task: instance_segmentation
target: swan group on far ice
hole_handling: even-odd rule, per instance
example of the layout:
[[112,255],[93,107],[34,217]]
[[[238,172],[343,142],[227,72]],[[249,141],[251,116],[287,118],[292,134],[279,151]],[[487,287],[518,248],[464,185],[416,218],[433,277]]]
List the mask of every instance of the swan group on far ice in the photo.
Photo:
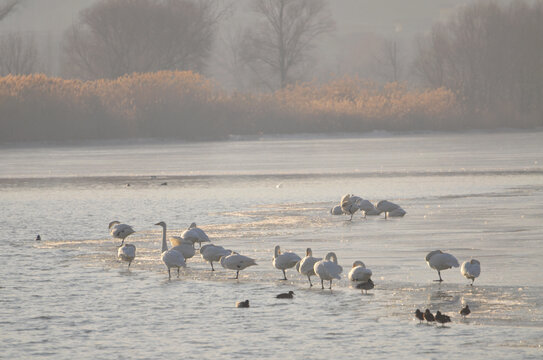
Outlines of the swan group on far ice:
[[330,210],[331,215],[349,215],[352,221],[354,214],[358,211],[362,212],[365,219],[368,216],[377,216],[384,213],[386,220],[390,217],[402,217],[406,215],[406,211],[396,204],[387,200],[383,200],[374,205],[371,201],[352,194],[346,194],[341,199],[339,204],[334,206]]

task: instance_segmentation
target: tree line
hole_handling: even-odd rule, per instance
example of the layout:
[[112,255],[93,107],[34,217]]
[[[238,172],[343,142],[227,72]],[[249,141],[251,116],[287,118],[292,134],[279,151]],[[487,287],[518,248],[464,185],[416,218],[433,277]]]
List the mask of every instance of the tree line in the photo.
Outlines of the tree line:
[[[203,76],[195,83],[206,82],[206,86],[196,86],[187,79],[204,73],[215,49],[220,25],[233,9],[222,2],[211,0],[99,0],[80,12],[78,18],[64,34],[62,46],[63,79],[25,75],[34,73],[38,62],[34,38],[20,34],[0,34],[0,75],[9,75],[0,81],[0,99],[3,140],[20,139],[54,138],[61,123],[72,129],[77,136],[109,136],[108,128],[130,124],[133,128],[131,136],[165,136],[207,138],[219,138],[231,133],[343,131],[483,128],[500,127],[531,127],[543,125],[543,0],[519,0],[505,6],[486,1],[473,3],[461,9],[447,22],[437,23],[427,35],[418,39],[413,64],[407,67],[395,41],[386,41],[379,61],[393,83],[380,85],[351,76],[319,82],[308,77],[315,62],[312,52],[318,41],[335,29],[328,2],[324,0],[249,0],[256,18],[223,42],[230,55],[225,68],[250,80],[252,92],[227,91]],[[0,20],[18,10],[21,0],[0,1]],[[418,84],[398,81],[407,68],[417,75]],[[215,119],[200,119],[200,116],[215,116]],[[41,120],[27,118],[41,115]],[[121,104],[133,104],[131,109]]]

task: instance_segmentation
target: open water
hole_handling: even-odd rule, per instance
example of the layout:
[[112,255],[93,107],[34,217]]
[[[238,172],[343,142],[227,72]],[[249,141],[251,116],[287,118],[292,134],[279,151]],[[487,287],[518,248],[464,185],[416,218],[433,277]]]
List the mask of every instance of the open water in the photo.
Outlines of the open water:
[[[543,351],[543,132],[429,134],[270,138],[210,143],[143,142],[73,146],[0,147],[0,358],[71,359],[278,359],[441,358],[542,359]],[[160,221],[167,222],[169,235],[177,235],[195,221],[215,243],[255,258],[258,264],[241,272],[239,281],[233,279],[235,273],[217,265],[214,273],[197,252],[179,278],[168,279],[166,268],[160,259],[161,229],[153,224]],[[271,266],[274,246],[303,255],[308,246],[318,258],[333,250],[344,269],[341,280],[333,282],[333,290],[322,290],[317,278],[313,287],[293,269],[287,270],[288,282]],[[350,222],[346,216],[331,216],[329,210],[348,192],[376,202],[385,198],[405,208],[407,216],[385,220],[383,216],[363,218],[358,212]],[[455,255],[461,263],[474,257],[481,262],[482,272],[472,288],[457,268],[441,272],[445,282],[436,284],[437,273],[426,265],[425,255],[436,248]],[[126,240],[137,246],[137,256],[130,269],[116,258],[118,241],[110,238],[107,226],[112,219],[131,224],[137,232]],[[375,287],[367,296],[351,286],[346,276],[354,260],[361,260],[372,270]],[[438,310],[451,316],[453,322],[443,327],[418,323],[413,314],[416,308]],[[293,300],[276,299],[274,295],[291,290],[296,293]],[[457,312],[468,303],[473,313],[464,320]],[[250,299],[249,309],[234,308],[235,301]],[[39,232],[43,241],[34,241]]]

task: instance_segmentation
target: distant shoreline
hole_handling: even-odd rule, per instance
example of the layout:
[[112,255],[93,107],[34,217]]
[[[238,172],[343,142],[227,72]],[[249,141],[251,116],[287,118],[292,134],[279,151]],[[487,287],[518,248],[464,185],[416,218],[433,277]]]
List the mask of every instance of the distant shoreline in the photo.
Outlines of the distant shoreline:
[[54,147],[94,147],[109,146],[113,147],[118,146],[122,147],[133,145],[165,145],[192,144],[199,143],[261,141],[286,140],[304,140],[327,139],[379,138],[421,136],[471,134],[491,134],[543,132],[543,127],[538,126],[530,129],[522,128],[473,129],[453,131],[418,131],[414,130],[396,131],[377,130],[364,132],[353,132],[349,133],[343,132],[317,133],[294,133],[247,135],[240,135],[232,134],[223,139],[196,140],[192,141],[183,139],[171,138],[159,138],[153,137],[143,138],[99,139],[64,140],[52,141],[18,141],[10,142],[8,141],[0,142],[0,150],[5,149],[14,149]]

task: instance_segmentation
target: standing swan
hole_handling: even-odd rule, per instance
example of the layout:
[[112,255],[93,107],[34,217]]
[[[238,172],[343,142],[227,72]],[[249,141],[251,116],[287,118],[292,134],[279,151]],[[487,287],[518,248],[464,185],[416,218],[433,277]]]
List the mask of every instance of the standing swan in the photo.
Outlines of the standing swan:
[[379,201],[376,207],[376,208],[379,212],[380,213],[384,212],[385,214],[385,219],[389,218],[390,213],[394,211],[395,210],[400,208],[400,206],[396,204],[386,200],[381,200],[383,201]]
[[257,265],[254,259],[236,253],[232,253],[232,254],[220,257],[220,263],[224,268],[236,271],[236,276],[235,280],[239,278],[239,271],[240,271],[248,267],[253,265]]
[[113,221],[109,223],[109,229],[110,233],[113,238],[121,239],[122,241],[121,245],[119,246],[122,246],[124,242],[124,239],[135,232],[131,226],[126,224],[122,224],[118,221]]
[[182,254],[178,251],[173,249],[169,250],[166,239],[166,224],[161,221],[161,222],[154,224],[162,227],[162,232],[163,236],[162,241],[162,250],[161,258],[164,263],[168,269],[169,279],[171,279],[171,274],[170,269],[173,267],[177,267],[177,272],[179,276],[180,267],[185,267],[186,265],[185,260]]
[[369,215],[379,215],[380,213],[375,206],[375,205],[368,200],[364,199],[361,199],[357,204],[360,210],[364,212],[364,218],[366,218],[368,214]]
[[281,253],[280,246],[276,245],[274,249],[274,257],[272,262],[273,266],[277,269],[282,270],[284,277],[282,280],[287,280],[285,269],[294,267],[301,259],[296,253],[290,252]]
[[213,272],[214,271],[213,262],[219,261],[221,257],[226,256],[231,254],[232,252],[231,250],[225,249],[221,246],[217,246],[212,244],[205,244],[200,249],[200,253],[202,258],[210,263]]
[[470,261],[467,261],[463,263],[461,267],[461,271],[462,275],[468,279],[472,280],[471,286],[472,285],[473,286],[474,281],[480,274],[481,269],[480,267],[480,263],[479,261],[475,259],[471,259]]
[[[128,263],[128,268],[130,268],[131,263],[134,259],[136,254],[136,249],[135,245],[132,244],[123,244],[119,247],[118,252],[118,258],[123,261],[127,261]],[[123,243],[124,243],[124,239],[123,238]]]
[[184,239],[192,242],[193,244],[197,242],[198,242],[201,248],[201,242],[209,242],[210,240],[206,233],[201,229],[193,222],[181,235]]
[[296,266],[299,273],[303,275],[307,276],[310,286],[312,288],[312,284],[310,278],[312,275],[316,275],[315,272],[314,267],[315,263],[323,259],[321,258],[316,258],[312,256],[312,249],[307,247],[306,252],[306,256],[300,260],[300,261]]
[[445,270],[454,267],[459,267],[459,264],[457,260],[452,254],[444,253],[440,250],[436,250],[427,254],[425,259],[428,265],[433,269],[437,270],[439,276],[439,280],[433,280],[441,282],[444,280],[441,278],[440,271]]
[[330,285],[329,289],[331,289],[333,279],[341,279],[340,275],[343,270],[341,266],[337,264],[337,255],[333,252],[329,252],[326,256],[324,260],[321,260],[315,263],[314,267],[314,271],[321,280],[321,286],[324,290],[323,280],[330,280]]
[[351,216],[349,220],[352,221],[352,218],[355,212],[359,210],[359,208],[356,202],[360,198],[351,194],[347,194],[342,197],[341,202],[341,207],[344,213]]

